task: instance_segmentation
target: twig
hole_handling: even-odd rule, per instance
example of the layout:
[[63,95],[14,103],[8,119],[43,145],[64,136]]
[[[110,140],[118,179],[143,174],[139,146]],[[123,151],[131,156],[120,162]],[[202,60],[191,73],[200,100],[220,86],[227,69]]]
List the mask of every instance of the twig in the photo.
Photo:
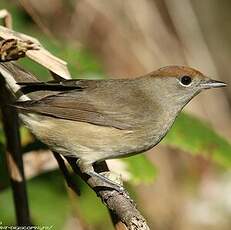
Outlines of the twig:
[[[76,164],[76,159],[70,158],[71,157],[66,157],[67,160],[76,174],[80,175],[80,176],[97,194],[108,208],[117,215],[118,219],[125,224],[128,230],[149,230],[149,228],[144,218],[136,208],[133,202],[131,202],[131,198],[127,195],[129,194],[122,193],[110,188],[108,188],[108,185],[103,181],[95,177],[90,177],[90,178],[84,174],[82,174]],[[94,169],[98,172],[101,171],[102,167],[101,167],[104,162],[96,168]]]
[[[18,226],[31,225],[29,210],[25,179],[24,174],[22,155],[20,151],[21,146],[20,145],[20,137],[19,132],[18,117],[16,111],[2,104],[1,106],[2,114],[2,118],[6,140],[6,153],[7,165],[11,184],[12,188],[15,208],[17,223]],[[4,88],[4,84],[0,84],[1,96],[1,102],[7,103],[11,97],[8,91]]]

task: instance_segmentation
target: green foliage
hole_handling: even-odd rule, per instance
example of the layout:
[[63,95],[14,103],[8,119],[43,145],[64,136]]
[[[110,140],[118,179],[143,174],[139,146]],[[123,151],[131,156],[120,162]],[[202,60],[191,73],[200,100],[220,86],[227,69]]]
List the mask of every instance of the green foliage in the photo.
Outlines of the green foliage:
[[133,184],[146,183],[154,182],[153,181],[157,175],[157,170],[155,167],[146,156],[147,155],[141,154],[140,154],[127,158],[121,159],[127,164],[128,168],[128,170],[131,174],[131,178],[130,182]]
[[190,115],[183,113],[181,113],[177,119],[171,130],[166,137],[162,143],[166,144],[192,154],[195,155],[202,155],[205,157],[210,159],[221,166],[227,168],[231,168],[231,144],[226,140],[215,132],[209,125]]

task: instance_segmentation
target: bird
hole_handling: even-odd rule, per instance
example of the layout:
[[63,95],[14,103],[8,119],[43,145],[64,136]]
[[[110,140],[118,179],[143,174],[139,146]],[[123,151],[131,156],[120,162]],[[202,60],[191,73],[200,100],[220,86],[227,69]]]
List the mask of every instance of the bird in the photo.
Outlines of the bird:
[[157,145],[165,136],[173,125],[174,121],[186,104],[203,90],[208,89],[222,87],[227,85],[223,82],[211,79],[197,70],[186,66],[166,66],[147,74],[135,78],[123,79],[85,80],[84,79],[68,80],[60,79],[47,82],[33,82],[27,81],[18,83],[21,87],[21,91],[25,94],[38,91],[45,92],[50,91],[49,95],[41,97],[37,99],[22,101],[18,100],[12,106],[18,110],[20,118],[32,133],[52,150],[59,153],[64,156],[76,158],[76,161],[82,172],[90,176],[95,176],[101,178],[118,189],[118,185],[104,176],[94,171],[93,164],[104,160],[131,156],[140,153],[147,151]]

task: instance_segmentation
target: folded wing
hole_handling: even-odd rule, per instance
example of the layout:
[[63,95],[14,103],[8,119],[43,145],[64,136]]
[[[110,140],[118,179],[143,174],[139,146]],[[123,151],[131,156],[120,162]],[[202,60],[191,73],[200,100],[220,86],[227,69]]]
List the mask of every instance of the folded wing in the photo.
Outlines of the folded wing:
[[24,92],[32,92],[42,90],[56,91],[55,95],[48,96],[37,101],[33,100],[24,102],[17,102],[14,106],[25,112],[30,112],[63,119],[75,121],[91,123],[96,125],[113,127],[119,129],[126,130],[134,128],[134,123],[138,123],[142,118],[143,110],[140,115],[140,120],[137,116],[138,107],[144,102],[139,102],[139,97],[137,98],[134,94],[131,100],[137,100],[135,108],[129,106],[126,102],[131,87],[126,88],[128,84],[125,80],[111,82],[114,80],[105,81],[89,80],[69,80],[64,82],[34,83],[20,83]]

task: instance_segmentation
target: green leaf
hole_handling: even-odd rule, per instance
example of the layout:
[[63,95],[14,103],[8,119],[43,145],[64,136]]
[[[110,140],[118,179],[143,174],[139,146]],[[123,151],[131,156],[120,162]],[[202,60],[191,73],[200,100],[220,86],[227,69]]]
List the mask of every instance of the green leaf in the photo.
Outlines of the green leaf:
[[162,143],[170,146],[175,147],[195,155],[202,155],[212,160],[221,166],[227,168],[231,168],[231,144],[224,138],[219,135],[207,124],[194,117],[194,116],[183,113],[181,113],[177,119],[171,130],[163,141]]
[[128,166],[128,170],[131,174],[132,176],[130,182],[134,184],[145,183],[151,183],[156,178],[157,174],[157,170],[156,168],[148,158],[143,154],[139,154],[128,158],[124,158],[122,159]]

